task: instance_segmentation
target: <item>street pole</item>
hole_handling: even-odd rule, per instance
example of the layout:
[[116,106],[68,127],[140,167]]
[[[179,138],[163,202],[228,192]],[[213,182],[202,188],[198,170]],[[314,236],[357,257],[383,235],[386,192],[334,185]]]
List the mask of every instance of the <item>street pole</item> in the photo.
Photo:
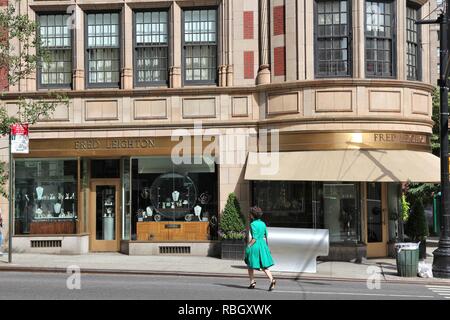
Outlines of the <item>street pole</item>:
[[10,130],[9,139],[9,171],[8,175],[9,185],[9,199],[8,203],[9,207],[8,232],[8,263],[12,263],[12,245],[13,223],[13,178],[13,174],[12,151],[12,145],[11,141],[12,137],[12,133]]
[[441,232],[438,247],[433,253],[433,264],[432,268],[434,277],[439,278],[450,278],[450,224],[449,183],[449,163],[448,159],[449,155],[448,150],[449,145],[448,140],[448,121],[449,117],[448,104],[448,64],[449,52],[448,27],[450,9],[448,5],[448,1],[444,1],[445,8],[440,17],[440,77],[439,81],[440,93],[440,147],[441,169]]

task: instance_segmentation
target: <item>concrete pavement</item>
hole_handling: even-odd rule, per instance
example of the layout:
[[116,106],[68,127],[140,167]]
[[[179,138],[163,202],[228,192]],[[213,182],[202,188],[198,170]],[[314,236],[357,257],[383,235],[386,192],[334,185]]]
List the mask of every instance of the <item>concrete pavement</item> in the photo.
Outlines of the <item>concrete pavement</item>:
[[[78,256],[14,253],[12,265],[7,263],[7,254],[0,258],[0,271],[27,271],[66,272],[68,266],[79,266],[84,273],[146,274],[161,275],[208,276],[233,277],[247,277],[247,270],[243,261],[224,260],[211,257],[177,256],[129,256],[117,253],[92,253]],[[395,259],[368,259],[359,264],[348,262],[318,262],[317,274],[305,273],[274,273],[279,279],[308,279],[366,281],[370,278],[376,278],[386,282],[434,284],[450,285],[450,280],[442,279],[404,278],[397,276]],[[432,263],[431,254],[426,261]],[[262,272],[256,273],[263,277]]]
[[[427,286],[423,284],[395,283],[382,283],[377,287],[369,288],[365,282],[345,281],[306,280],[294,280],[278,279],[275,291],[267,292],[269,283],[267,279],[257,279],[256,290],[247,290],[248,279],[215,277],[190,277],[149,275],[126,275],[82,274],[77,281],[77,285],[74,290],[73,282],[69,281],[69,290],[67,284],[69,276],[65,274],[13,272],[0,272],[0,299],[18,299],[22,300],[61,299],[113,300],[117,299],[146,300],[168,300],[172,301],[187,300],[230,300],[243,302],[249,300],[258,301],[273,300],[400,300],[446,300],[450,298],[450,286]],[[177,308],[171,306],[168,310],[167,317],[172,312],[176,312]]]

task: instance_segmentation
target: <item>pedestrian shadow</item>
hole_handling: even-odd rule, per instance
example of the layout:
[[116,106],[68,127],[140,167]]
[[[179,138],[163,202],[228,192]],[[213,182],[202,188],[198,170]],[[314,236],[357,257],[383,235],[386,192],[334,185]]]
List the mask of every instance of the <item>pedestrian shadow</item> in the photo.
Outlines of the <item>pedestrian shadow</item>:
[[237,265],[233,265],[230,267],[237,269],[248,269],[248,267],[246,266]]
[[[219,286],[231,288],[237,289],[241,289],[251,291],[248,288],[248,286],[240,285],[228,284],[216,283],[213,285]],[[257,288],[251,289],[251,290],[256,291],[267,291],[267,289],[259,288],[255,287]]]

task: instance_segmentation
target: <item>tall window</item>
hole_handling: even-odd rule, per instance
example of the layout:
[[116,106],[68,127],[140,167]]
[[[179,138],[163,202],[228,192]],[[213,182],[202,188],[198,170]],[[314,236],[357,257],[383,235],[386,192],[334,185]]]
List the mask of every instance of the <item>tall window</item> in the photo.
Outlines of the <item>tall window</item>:
[[40,15],[38,19],[39,25],[39,35],[41,42],[41,46],[45,52],[44,56],[41,61],[40,67],[38,71],[39,80],[38,82],[40,87],[70,87],[72,80],[72,47],[71,34],[67,22],[70,15],[62,14],[54,15]]
[[188,10],[184,11],[184,79],[186,83],[215,83],[217,79],[217,10],[213,9],[201,9],[199,10]]
[[407,15],[406,19],[407,25],[406,24],[407,40],[407,80],[420,80],[420,74],[419,61],[420,57],[419,50],[420,37],[419,26],[414,23],[419,19],[419,9],[413,6],[409,5],[407,7]]
[[394,67],[394,39],[395,25],[394,2],[390,0],[378,1],[366,1],[366,21],[365,25],[366,47],[366,75],[369,77],[391,77],[395,76]]
[[351,28],[350,1],[346,0],[316,0],[315,26],[316,48],[315,66],[316,68],[316,76],[322,77],[345,76],[351,75]]
[[167,83],[168,77],[168,15],[167,11],[157,11],[153,12],[135,12],[135,54],[134,59],[136,76],[135,79],[136,85],[156,84],[161,83]]
[[119,13],[91,13],[87,15],[87,55],[88,87],[118,87],[120,83],[120,52],[119,33]]

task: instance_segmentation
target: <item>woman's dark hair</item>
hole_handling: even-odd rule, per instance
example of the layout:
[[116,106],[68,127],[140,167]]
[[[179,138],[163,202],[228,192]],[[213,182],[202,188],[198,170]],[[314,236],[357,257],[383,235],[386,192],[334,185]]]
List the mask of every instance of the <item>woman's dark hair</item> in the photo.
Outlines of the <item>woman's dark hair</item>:
[[254,219],[260,219],[262,217],[263,213],[262,209],[256,206],[252,207],[251,207],[249,211],[250,212],[250,216]]

